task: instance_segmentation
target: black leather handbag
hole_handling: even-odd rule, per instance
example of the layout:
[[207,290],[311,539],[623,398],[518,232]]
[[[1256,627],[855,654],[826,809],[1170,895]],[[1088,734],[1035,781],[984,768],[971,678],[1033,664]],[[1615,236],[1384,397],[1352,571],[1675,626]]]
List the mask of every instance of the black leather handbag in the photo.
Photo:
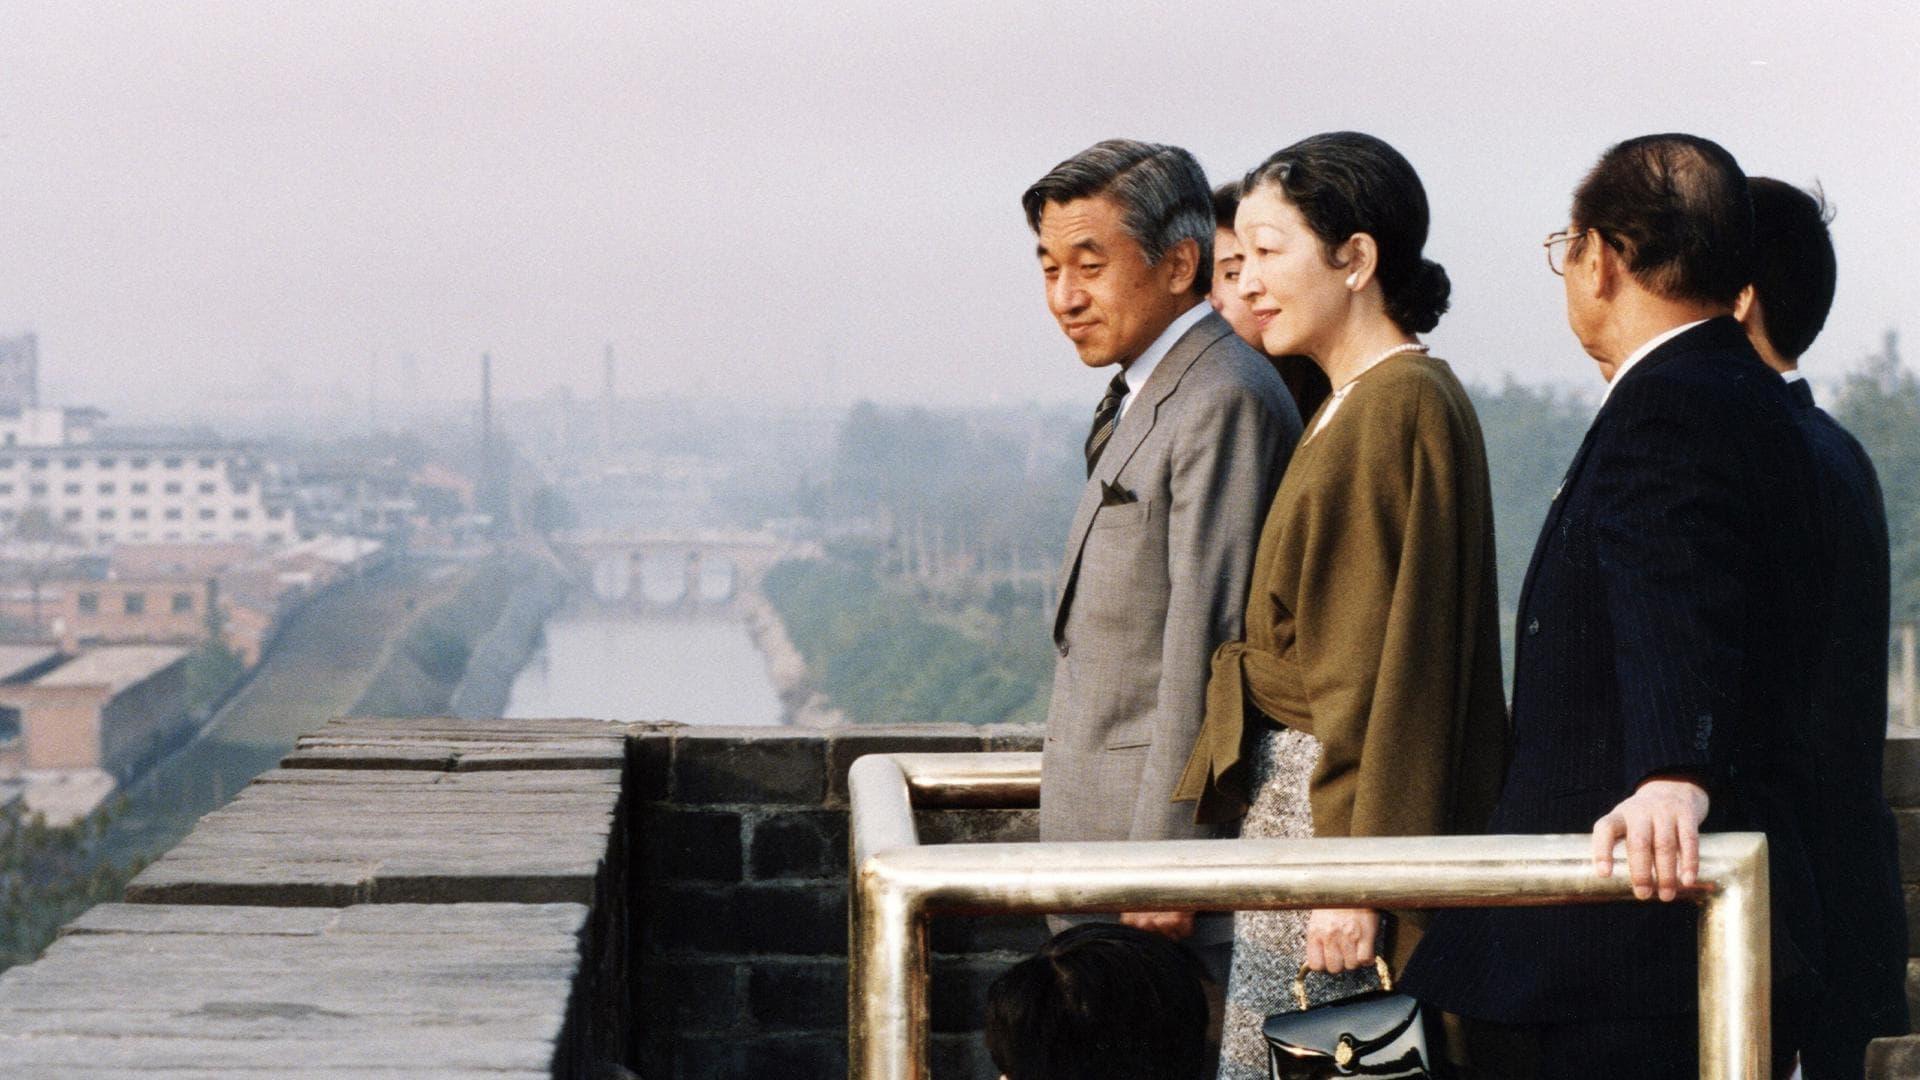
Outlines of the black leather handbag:
[[1384,958],[1375,958],[1383,990],[1308,1009],[1305,964],[1293,982],[1293,994],[1302,1011],[1276,1014],[1266,1020],[1262,1030],[1268,1046],[1271,1080],[1329,1080],[1346,1077],[1363,1077],[1378,1080],[1429,1080],[1436,1076],[1420,1003],[1407,995],[1392,993],[1392,975]]

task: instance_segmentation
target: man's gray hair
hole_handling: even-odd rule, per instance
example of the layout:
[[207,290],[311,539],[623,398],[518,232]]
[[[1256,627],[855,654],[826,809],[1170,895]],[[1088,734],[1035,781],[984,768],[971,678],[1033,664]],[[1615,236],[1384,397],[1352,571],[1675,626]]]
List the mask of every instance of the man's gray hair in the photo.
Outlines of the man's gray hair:
[[1037,234],[1045,205],[1098,196],[1110,197],[1122,207],[1124,228],[1140,246],[1149,265],[1157,264],[1177,243],[1191,238],[1198,244],[1199,254],[1192,291],[1203,297],[1210,289],[1214,224],[1210,190],[1204,172],[1191,154],[1180,147],[1115,138],[1103,141],[1060,163],[1023,193],[1022,202],[1029,225]]

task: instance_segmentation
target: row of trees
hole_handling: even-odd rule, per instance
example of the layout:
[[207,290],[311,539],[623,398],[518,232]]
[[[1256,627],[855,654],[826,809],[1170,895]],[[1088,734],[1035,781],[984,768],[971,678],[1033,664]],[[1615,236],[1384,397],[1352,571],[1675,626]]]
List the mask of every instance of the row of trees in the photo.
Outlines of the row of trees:
[[783,563],[768,573],[762,586],[821,687],[836,706],[856,723],[940,722],[987,723],[1038,721],[1044,717],[1044,690],[1050,683],[1053,655],[1038,617],[1025,620],[1024,632],[1012,631],[996,611],[1011,612],[1016,606],[1037,614],[1039,597],[1022,598],[1005,582],[988,592],[982,608],[991,614],[986,632],[969,632],[965,612],[899,581],[885,579],[858,552],[841,552],[837,558]]
[[102,841],[115,810],[103,809],[68,827],[49,826],[39,814],[25,812],[18,803],[0,810],[0,970],[34,959],[56,935],[58,928],[97,903],[115,899],[139,866],[119,866],[103,857]]
[[[768,584],[811,662],[816,651],[832,673],[828,693],[856,719],[1005,718],[1012,698],[1043,702],[1048,665],[1015,659],[1024,649],[1044,658],[1045,581],[1054,569],[1083,474],[1077,441],[1084,418],[1070,410],[956,413],[862,403],[839,426],[826,479],[802,487],[801,510],[822,520],[861,518],[879,524],[882,537],[863,562],[776,575]],[[1543,519],[1594,414],[1590,398],[1508,380],[1498,388],[1470,387],[1487,445],[1493,484],[1501,596],[1510,617]],[[1896,335],[1889,331],[1880,350],[1822,395],[1823,405],[1863,443],[1878,467],[1891,529],[1896,621],[1920,620],[1920,380],[1902,364]],[[929,655],[969,656],[957,667],[942,661],[938,700],[918,699],[913,688],[928,677]],[[978,709],[952,695],[979,692],[992,701]]]
[[1870,356],[1862,367],[1845,377],[1829,410],[1863,445],[1876,465],[1889,522],[1893,586],[1893,618],[1898,622],[1920,621],[1920,381],[1902,363],[1897,332],[1887,331],[1880,352]]
[[838,429],[824,489],[809,492],[805,507],[824,519],[873,519],[889,532],[895,568],[927,576],[942,569],[972,572],[1050,568],[1057,559],[1085,467],[1071,433],[1077,421],[1063,411],[947,413],[918,408],[886,408],[863,402],[854,407]]

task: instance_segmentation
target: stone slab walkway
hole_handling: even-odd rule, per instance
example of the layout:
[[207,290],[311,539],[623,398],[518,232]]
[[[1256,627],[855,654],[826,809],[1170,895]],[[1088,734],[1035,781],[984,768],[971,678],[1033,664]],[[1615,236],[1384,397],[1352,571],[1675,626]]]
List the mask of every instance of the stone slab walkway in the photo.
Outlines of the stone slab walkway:
[[99,906],[75,922],[40,960],[0,975],[0,1073],[14,1080],[136,1077],[271,1077],[547,1078],[551,1072],[588,910],[579,904],[365,905],[340,909],[120,904]]
[[628,726],[588,720],[427,720],[339,720],[302,739],[283,765],[262,775],[129,884],[124,903],[99,906],[74,922],[38,961],[0,974],[0,1076],[21,1080],[166,1076],[167,1080],[343,1077],[486,1080],[588,1075],[599,1061],[617,1060],[624,1007],[604,992],[626,982],[617,926],[624,925],[622,793]]
[[301,738],[281,768],[264,774],[225,807],[203,817],[195,831],[130,883],[124,898],[135,903],[252,904],[283,906],[339,906],[356,903],[493,901],[590,903],[619,794],[626,739],[623,726],[584,720],[467,721],[340,720]]

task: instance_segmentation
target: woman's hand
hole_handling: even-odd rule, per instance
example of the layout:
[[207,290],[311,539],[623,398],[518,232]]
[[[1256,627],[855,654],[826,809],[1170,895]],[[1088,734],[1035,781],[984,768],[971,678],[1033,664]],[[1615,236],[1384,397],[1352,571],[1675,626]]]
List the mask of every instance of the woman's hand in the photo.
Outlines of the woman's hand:
[[1344,908],[1340,909],[1315,909],[1311,912],[1306,933],[1306,963],[1310,970],[1334,974],[1371,967],[1375,961],[1375,949],[1381,918],[1379,912],[1371,909]]
[[1192,936],[1194,929],[1194,914],[1190,912],[1134,912],[1122,914],[1120,921],[1125,925],[1163,935],[1173,941],[1180,941]]

